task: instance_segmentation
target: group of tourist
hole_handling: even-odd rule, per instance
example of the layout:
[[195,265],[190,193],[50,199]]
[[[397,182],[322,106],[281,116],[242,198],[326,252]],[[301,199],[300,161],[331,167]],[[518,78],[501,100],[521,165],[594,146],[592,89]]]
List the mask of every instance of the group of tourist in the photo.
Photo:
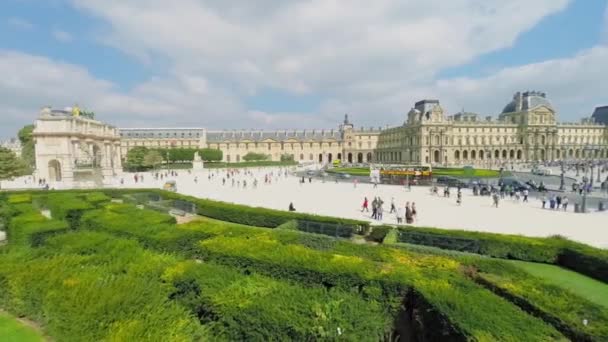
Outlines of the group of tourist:
[[[417,216],[417,211],[415,203],[413,201],[412,203],[408,202],[403,206],[396,207],[394,198],[391,198],[390,209],[389,214],[395,214],[397,222],[397,224],[402,224],[405,218],[405,223],[410,224],[414,222]],[[371,218],[378,221],[382,221],[384,217],[384,202],[381,197],[376,196],[371,202],[371,206],[372,210]],[[362,205],[361,212],[369,212],[370,201],[365,196]]]

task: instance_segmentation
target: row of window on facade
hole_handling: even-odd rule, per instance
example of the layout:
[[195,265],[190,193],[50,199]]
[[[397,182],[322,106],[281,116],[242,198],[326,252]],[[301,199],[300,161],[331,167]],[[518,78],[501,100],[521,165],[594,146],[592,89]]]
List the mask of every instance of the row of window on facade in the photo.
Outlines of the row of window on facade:
[[[489,159],[494,159],[523,160],[523,150],[498,150],[490,151],[478,150],[480,151],[472,150],[471,151],[465,150],[455,150],[453,156],[455,161],[465,160],[470,161]],[[598,149],[589,151],[585,151],[580,149],[576,149],[560,150],[555,150],[554,158],[558,159],[563,158],[603,158],[608,157],[608,150],[602,150]],[[414,151],[410,151],[404,155],[401,151],[396,151],[392,152],[380,152],[377,156],[378,161],[404,161],[403,157],[410,156],[406,160],[412,161],[416,155]],[[550,152],[548,152],[543,149],[536,151],[530,151],[531,157],[538,159],[545,160],[550,156]],[[435,150],[433,153],[433,162],[438,163],[441,161],[441,151]],[[428,156],[424,159],[428,164],[429,158]],[[448,160],[447,156],[444,156],[444,162]]]
[[[372,162],[372,153],[367,152],[365,155],[362,153],[356,153],[358,154],[349,153],[345,154],[346,159],[342,160],[342,153],[337,153],[335,157],[339,160],[349,163],[358,162],[356,163]],[[322,154],[324,153],[320,153],[316,156],[316,160],[320,163],[326,162],[331,163],[334,159],[334,155],[331,153]],[[229,153],[226,157],[226,162],[233,162],[231,161],[240,162],[242,157],[238,154],[236,155],[234,160],[232,160],[232,157]],[[315,154],[311,153],[307,155],[309,161],[315,161]],[[299,154],[299,161],[305,161],[305,154]],[[278,158],[278,154],[275,154],[275,158]]]
[[[166,137],[164,138],[173,137],[178,137],[178,133],[140,133],[122,133],[119,135],[124,136],[130,137],[145,138],[153,138],[157,137],[159,138]],[[179,136],[183,138],[188,137],[200,137],[200,133],[196,133],[193,135],[194,134],[190,131],[186,136],[186,133],[182,132]]]
[[[509,144],[518,142],[523,145],[524,141],[523,137],[507,136],[497,136],[495,137],[468,137],[464,138],[460,137],[444,137],[442,144],[449,145],[451,141],[451,145],[473,145],[490,143],[500,143]],[[605,138],[598,136],[586,136],[580,137],[564,136],[556,138],[563,144],[572,143],[579,143],[583,144],[587,143],[592,144],[598,144],[607,143]],[[385,144],[380,144],[383,146],[397,146],[403,143],[403,145],[414,145],[418,140],[410,136],[409,138],[390,140]],[[543,136],[535,138],[535,136],[529,136],[529,142],[533,144],[538,143],[543,145],[547,143],[551,143],[552,138]],[[438,135],[432,137],[434,145],[440,145],[441,141],[441,137]],[[431,137],[427,136],[425,140],[426,145],[431,145]]]

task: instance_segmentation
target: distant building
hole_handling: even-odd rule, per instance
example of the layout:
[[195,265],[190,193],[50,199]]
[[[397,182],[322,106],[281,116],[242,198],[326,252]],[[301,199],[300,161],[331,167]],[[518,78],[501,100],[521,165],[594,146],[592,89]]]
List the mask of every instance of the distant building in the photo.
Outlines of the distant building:
[[528,91],[523,93],[517,92],[496,120],[491,117],[480,118],[476,113],[462,112],[447,117],[438,100],[425,100],[417,102],[408,114],[405,123],[400,126],[382,130],[374,155],[374,160],[381,163],[399,163],[449,165],[501,165],[505,163],[573,159],[608,158],[608,127],[585,117],[578,123],[558,123],[555,109],[544,92]]
[[150,148],[202,148],[206,147],[206,130],[203,128],[120,128],[119,133],[121,140],[121,154],[123,158],[126,157],[127,152],[134,147],[139,146],[144,146]]
[[51,184],[59,182],[69,185],[83,185],[90,182],[99,183],[109,183],[112,177],[122,173],[122,168],[120,154],[120,137],[116,128],[96,120],[81,116],[77,107],[70,111],[66,110],[54,110],[44,107],[35,123],[33,134],[35,145],[36,176],[40,179],[44,179]]
[[594,113],[593,111],[592,117],[596,123],[605,124],[603,125],[608,125],[608,106],[603,106],[599,107],[596,107]]
[[592,117],[582,119],[577,123],[558,123],[556,110],[543,91],[517,92],[496,118],[465,111],[447,116],[437,99],[427,99],[416,102],[405,118],[405,122],[401,126],[382,128],[355,128],[346,114],[343,122],[334,129],[288,130],[235,130],[207,131],[202,128],[162,128],[120,129],[123,159],[129,149],[135,146],[170,148],[184,147],[211,148],[222,150],[225,162],[239,162],[245,154],[251,152],[268,154],[271,160],[277,161],[285,154],[293,155],[296,161],[308,161],[326,163],[336,159],[351,163],[420,164],[449,165],[476,165],[480,166],[501,165],[507,163],[569,159],[608,158],[608,107],[598,107]]
[[21,155],[22,147],[21,143],[17,138],[13,138],[8,140],[0,142],[0,146],[10,150],[20,157]]

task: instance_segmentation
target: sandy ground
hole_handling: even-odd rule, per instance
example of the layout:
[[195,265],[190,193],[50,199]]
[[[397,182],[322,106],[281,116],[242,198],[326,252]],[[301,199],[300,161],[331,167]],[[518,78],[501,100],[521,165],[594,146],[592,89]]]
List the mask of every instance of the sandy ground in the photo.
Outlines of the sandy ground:
[[[299,212],[366,220],[377,223],[369,215],[360,211],[365,196],[371,201],[377,195],[384,200],[384,218],[382,223],[396,224],[396,216],[389,212],[392,197],[398,206],[403,206],[407,202],[416,202],[418,218],[414,225],[419,226],[436,227],[544,237],[554,235],[560,235],[599,247],[608,248],[608,212],[594,212],[586,214],[577,214],[573,212],[574,203],[571,201],[567,212],[542,209],[540,199],[530,198],[528,204],[508,199],[501,200],[499,208],[494,208],[490,197],[473,196],[470,190],[463,189],[463,201],[461,206],[456,204],[456,189],[452,189],[452,198],[447,198],[431,195],[428,187],[414,187],[409,191],[403,187],[388,185],[379,185],[375,190],[371,184],[358,184],[356,188],[352,182],[336,183],[332,181],[323,182],[313,179],[312,183],[299,184],[299,178],[293,176],[277,176],[278,169],[267,168],[252,170],[253,175],[244,175],[242,170],[235,178],[241,182],[247,180],[247,189],[231,185],[231,180],[226,180],[226,185],[222,185],[222,179],[227,172],[218,170],[204,171],[198,174],[179,171],[179,176],[167,178],[177,180],[178,193],[230,202],[286,210],[291,201]],[[124,174],[124,186],[117,179],[114,185],[127,188],[142,187],[160,188],[167,179],[154,180],[151,174],[144,173],[144,182],[134,183],[133,174]],[[24,187],[24,180],[15,180],[14,184],[3,182],[3,188]],[[274,171],[271,185],[264,184],[264,175]],[[253,189],[253,178],[258,178],[258,187]],[[215,177],[208,179],[209,173],[214,173]]]

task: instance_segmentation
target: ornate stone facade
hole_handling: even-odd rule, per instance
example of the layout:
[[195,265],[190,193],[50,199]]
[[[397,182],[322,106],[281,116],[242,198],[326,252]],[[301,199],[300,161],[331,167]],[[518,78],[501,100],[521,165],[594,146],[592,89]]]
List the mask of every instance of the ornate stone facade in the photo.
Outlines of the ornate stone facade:
[[293,130],[257,130],[207,131],[202,128],[139,128],[119,129],[122,140],[122,154],[124,159],[128,150],[136,146],[145,146],[151,148],[210,148],[223,150],[223,162],[240,162],[243,156],[250,152],[265,154],[270,156],[270,160],[279,161],[282,155],[293,155],[296,161],[305,161],[327,163],[336,159],[353,162],[371,162],[373,158],[373,153],[381,129],[355,129],[346,116],[344,122],[335,129]]
[[608,127],[588,119],[583,119],[578,123],[557,123],[556,112],[544,93],[532,91],[532,92],[517,93],[496,120],[491,117],[481,118],[477,114],[461,112],[451,116],[446,116],[438,100],[425,100],[417,102],[407,116],[406,122],[402,126],[390,128],[382,131],[375,154],[375,159],[381,163],[400,163],[446,165],[498,165],[517,162],[550,161],[565,159],[587,159],[608,158]]
[[109,183],[111,178],[122,172],[120,153],[120,137],[116,128],[95,120],[75,115],[71,112],[67,111],[44,108],[35,123],[33,134],[35,141],[36,176],[41,179],[45,179],[51,184],[58,182],[69,185],[90,182],[97,182]]
[[123,158],[132,146],[211,148],[222,150],[225,162],[239,162],[245,154],[252,152],[270,155],[271,160],[277,161],[285,154],[293,155],[295,160],[325,163],[338,159],[344,162],[357,163],[423,164],[444,165],[475,165],[480,166],[501,165],[508,163],[567,159],[608,158],[608,127],[585,118],[578,123],[558,123],[555,110],[543,92],[533,92],[516,93],[497,118],[488,117],[482,118],[476,113],[462,112],[447,117],[438,100],[424,100],[417,102],[409,112],[403,125],[389,128],[355,128],[346,115],[343,122],[336,129],[294,130],[281,130],[267,131],[259,130],[207,131],[202,128],[194,129],[121,129]]

